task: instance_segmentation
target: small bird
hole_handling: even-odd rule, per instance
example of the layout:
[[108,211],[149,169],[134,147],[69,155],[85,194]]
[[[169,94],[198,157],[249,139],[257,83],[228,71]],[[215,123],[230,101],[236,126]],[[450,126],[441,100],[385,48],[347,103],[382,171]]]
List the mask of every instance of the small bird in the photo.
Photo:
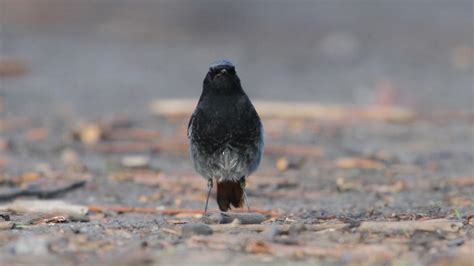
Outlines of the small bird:
[[264,143],[262,123],[253,105],[241,86],[240,80],[236,73],[234,65],[226,60],[221,60],[211,64],[203,83],[203,89],[196,108],[191,117],[188,126],[188,136],[190,143],[190,152],[195,170],[202,176],[208,180],[208,193],[204,212],[207,212],[209,198],[213,185],[213,179],[217,184],[217,203],[221,211],[228,211],[232,207],[242,207],[245,201],[250,212],[245,190],[246,180],[258,167],[262,156]]

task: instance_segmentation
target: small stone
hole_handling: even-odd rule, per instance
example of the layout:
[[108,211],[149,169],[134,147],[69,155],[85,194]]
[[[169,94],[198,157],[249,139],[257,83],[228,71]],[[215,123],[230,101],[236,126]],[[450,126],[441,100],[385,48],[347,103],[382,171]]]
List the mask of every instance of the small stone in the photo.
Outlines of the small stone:
[[297,235],[306,230],[306,228],[304,224],[302,223],[294,223],[296,224],[292,224],[289,229],[289,234],[293,235]]
[[49,252],[49,242],[46,237],[38,236],[33,237],[27,237],[21,238],[17,241],[12,244],[11,249],[12,253],[19,255],[35,256],[47,255]]
[[447,245],[449,247],[453,247],[462,246],[465,242],[465,240],[461,238],[459,239],[455,239],[448,242]]
[[270,228],[265,234],[268,239],[272,241],[278,236],[284,233],[276,226],[272,225]]
[[213,231],[211,227],[205,224],[201,223],[190,223],[182,226],[182,235],[186,237],[188,237],[192,235],[209,235],[213,234]]
[[205,215],[204,213],[201,220],[205,223],[208,224],[220,224],[221,222],[221,217],[220,213],[206,213]]
[[0,212],[0,218],[4,220],[5,221],[10,221],[10,215],[7,213]]
[[264,221],[268,219],[268,217],[262,214],[258,213],[234,213],[228,212],[226,213],[220,213],[220,224],[226,224],[234,222],[236,220],[238,220],[240,224],[260,224]]

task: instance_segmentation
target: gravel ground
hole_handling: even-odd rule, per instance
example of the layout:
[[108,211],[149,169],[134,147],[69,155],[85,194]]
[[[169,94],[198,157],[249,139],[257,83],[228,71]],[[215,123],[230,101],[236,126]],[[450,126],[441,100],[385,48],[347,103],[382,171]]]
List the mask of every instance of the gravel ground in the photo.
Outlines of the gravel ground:
[[[296,2],[248,2],[134,1],[20,1],[0,0],[0,197],[24,189],[52,189],[85,180],[85,184],[53,198],[89,208],[89,214],[78,217],[59,212],[29,213],[0,210],[0,229],[9,219],[16,225],[0,231],[0,263],[5,265],[36,264],[48,265],[79,264],[187,264],[218,265],[223,264],[360,265],[471,265],[474,244],[472,229],[474,211],[473,176],[474,142],[472,1],[431,2],[423,1]],[[240,224],[221,229],[215,224],[200,226],[206,194],[206,181],[194,173],[185,148],[187,117],[154,116],[148,107],[153,99],[198,97],[207,64],[222,56],[232,59],[251,99],[314,102],[320,104],[336,103],[345,106],[397,105],[413,113],[409,118],[387,119],[351,112],[348,119],[333,119],[330,108],[326,119],[301,119],[265,118],[267,152],[257,173],[249,179],[248,193],[252,209],[270,215],[265,231],[258,233]],[[399,230],[364,229],[369,222],[404,224],[410,220],[415,224]],[[434,219],[458,226],[433,229],[415,226]],[[218,213],[213,193],[210,207],[212,213]],[[311,226],[327,226],[331,229],[313,230]],[[8,197],[0,202],[7,205],[14,199]],[[162,210],[176,210],[171,214],[164,215]],[[211,235],[204,234],[209,227],[214,231]],[[380,109],[369,112],[380,116]]]

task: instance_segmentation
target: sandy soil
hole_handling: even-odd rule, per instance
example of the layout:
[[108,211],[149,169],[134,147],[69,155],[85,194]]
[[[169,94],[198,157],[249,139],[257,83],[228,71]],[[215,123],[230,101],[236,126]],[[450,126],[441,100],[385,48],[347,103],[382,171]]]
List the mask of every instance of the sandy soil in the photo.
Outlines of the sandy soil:
[[[473,170],[474,117],[472,107],[472,2],[457,1],[450,4],[391,2],[295,4],[219,4],[211,1],[206,4],[140,1],[134,3],[47,1],[41,3],[0,0],[0,263],[6,265],[29,264],[55,265],[74,264],[186,264],[217,265],[225,264],[430,265],[471,265],[473,260],[474,175]],[[323,114],[313,119],[301,118],[264,117],[267,151],[259,170],[249,179],[248,193],[251,209],[269,216],[261,225],[220,225],[202,218],[207,182],[194,173],[187,153],[186,136],[187,116],[158,116],[150,111],[151,100],[172,97],[197,98],[208,62],[223,56],[233,59],[251,99],[313,102]],[[45,197],[81,206],[88,212],[71,213],[74,207],[44,212],[25,212],[5,205],[28,199],[48,206]],[[345,107],[342,115],[329,107],[327,103],[337,103]],[[399,106],[405,113],[384,112],[391,106]],[[213,193],[210,207],[213,214],[218,215]],[[62,193],[53,193],[71,185],[76,184]]]

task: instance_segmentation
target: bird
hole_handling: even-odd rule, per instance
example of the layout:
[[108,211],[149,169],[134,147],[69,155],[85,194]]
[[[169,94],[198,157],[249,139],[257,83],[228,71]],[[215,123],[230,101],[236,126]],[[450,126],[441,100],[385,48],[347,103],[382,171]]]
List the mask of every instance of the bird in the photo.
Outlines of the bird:
[[258,169],[262,156],[264,147],[264,135],[262,122],[255,108],[242,87],[234,66],[229,60],[220,60],[211,64],[203,82],[202,91],[196,107],[188,123],[188,137],[190,145],[190,155],[195,170],[208,181],[208,190],[204,213],[207,213],[209,199],[215,179],[217,186],[217,201],[219,209],[224,212],[228,211],[232,207],[241,208],[245,202],[250,213],[250,207],[245,189],[247,178]]

